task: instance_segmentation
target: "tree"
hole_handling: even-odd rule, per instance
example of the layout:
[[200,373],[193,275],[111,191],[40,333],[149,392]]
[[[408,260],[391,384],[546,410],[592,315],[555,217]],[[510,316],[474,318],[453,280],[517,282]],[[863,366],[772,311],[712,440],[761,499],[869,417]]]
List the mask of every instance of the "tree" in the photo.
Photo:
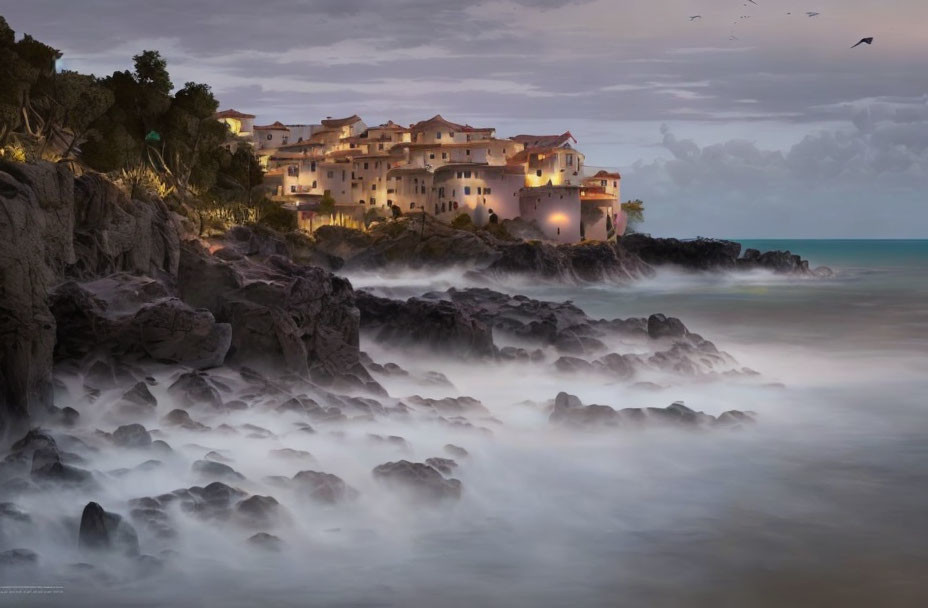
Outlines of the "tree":
[[71,137],[63,156],[67,157],[78,142],[84,137],[95,121],[101,117],[114,103],[114,97],[111,91],[100,84],[96,77],[80,74],[69,70],[58,74],[55,83],[55,96],[60,114],[60,124],[71,131]]
[[245,193],[244,202],[251,208],[253,201],[253,194],[256,187],[263,183],[263,171],[259,162],[252,149],[248,146],[239,146],[231,156],[229,167],[225,171]]
[[160,52],[151,50],[144,50],[140,54],[133,57],[135,69],[135,80],[140,84],[144,86],[149,86],[164,95],[169,95],[173,87],[167,69],[167,63],[161,56]]
[[626,232],[634,232],[637,227],[644,221],[644,203],[639,199],[634,199],[621,204],[621,208],[628,218],[628,222]]
[[333,197],[328,193],[324,193],[321,199],[317,210],[319,214],[324,215],[333,215],[335,211],[335,205],[336,203]]

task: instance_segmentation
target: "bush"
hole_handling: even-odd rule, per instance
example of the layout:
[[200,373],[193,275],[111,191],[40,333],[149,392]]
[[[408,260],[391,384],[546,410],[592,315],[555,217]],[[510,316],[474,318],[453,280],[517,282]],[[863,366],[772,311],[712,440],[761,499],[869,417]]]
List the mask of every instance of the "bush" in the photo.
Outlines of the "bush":
[[258,223],[266,226],[280,232],[288,232],[296,230],[298,227],[297,217],[296,213],[283,209],[279,203],[268,202],[264,202],[260,205]]
[[475,227],[470,215],[465,213],[461,213],[452,219],[451,224],[450,224],[453,228],[461,230],[473,230]]

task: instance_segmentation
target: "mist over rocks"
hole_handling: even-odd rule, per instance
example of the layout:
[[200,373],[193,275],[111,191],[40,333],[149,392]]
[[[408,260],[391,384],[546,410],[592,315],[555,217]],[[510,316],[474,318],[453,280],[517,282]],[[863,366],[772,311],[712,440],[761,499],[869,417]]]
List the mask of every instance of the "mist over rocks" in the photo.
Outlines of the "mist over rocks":
[[561,391],[555,398],[549,421],[553,424],[580,429],[588,429],[608,427],[629,428],[640,428],[648,426],[672,426],[695,429],[715,426],[734,427],[754,422],[754,414],[735,410],[724,412],[717,417],[690,409],[681,402],[676,402],[665,408],[628,408],[616,409],[610,406],[593,404],[584,405],[577,396]]

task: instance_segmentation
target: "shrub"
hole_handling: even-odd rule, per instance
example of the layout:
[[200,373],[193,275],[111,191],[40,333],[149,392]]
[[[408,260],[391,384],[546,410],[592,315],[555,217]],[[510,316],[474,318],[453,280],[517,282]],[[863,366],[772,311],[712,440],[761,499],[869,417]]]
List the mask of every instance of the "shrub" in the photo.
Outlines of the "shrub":
[[267,201],[261,203],[259,210],[259,216],[258,223],[266,226],[280,232],[289,232],[297,229],[298,225],[296,213],[282,208],[280,204]]
[[453,228],[461,230],[473,230],[475,227],[470,215],[465,213],[461,213],[452,219],[451,224]]

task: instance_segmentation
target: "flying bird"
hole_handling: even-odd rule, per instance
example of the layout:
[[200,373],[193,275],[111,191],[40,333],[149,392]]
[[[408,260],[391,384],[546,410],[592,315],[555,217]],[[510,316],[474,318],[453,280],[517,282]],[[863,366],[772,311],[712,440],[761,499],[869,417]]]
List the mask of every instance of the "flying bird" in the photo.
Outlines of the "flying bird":
[[811,18],[820,15],[820,13],[818,12],[813,12],[809,11],[811,12],[806,12],[806,15]]
[[693,21],[697,19],[701,19],[703,17],[700,15],[689,16],[690,21]]
[[874,39],[873,37],[864,37],[866,38],[862,38],[858,43],[849,48],[854,48],[862,44],[866,43],[867,45],[871,45]]

